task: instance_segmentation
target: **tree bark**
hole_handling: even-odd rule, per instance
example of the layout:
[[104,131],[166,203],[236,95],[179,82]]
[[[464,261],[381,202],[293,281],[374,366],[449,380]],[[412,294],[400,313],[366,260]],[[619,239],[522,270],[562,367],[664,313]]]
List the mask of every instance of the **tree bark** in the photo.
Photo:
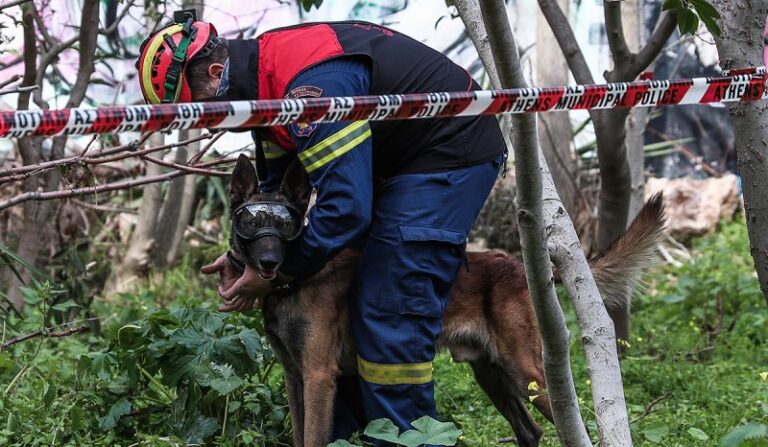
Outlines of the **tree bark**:
[[[79,62],[76,80],[70,92],[67,107],[78,107],[83,100],[94,69],[95,50],[98,34],[99,0],[85,0],[82,7],[80,31],[76,38],[79,42]],[[42,249],[52,236],[53,221],[58,209],[58,202],[32,202],[24,205],[24,228],[37,230],[23,232],[18,242],[17,254],[34,265]],[[37,12],[34,4],[30,2],[22,5],[23,16],[25,60],[25,72],[23,86],[38,85],[38,92],[42,91],[42,76],[50,62],[46,62],[48,56],[62,50],[52,49],[42,57],[38,67],[34,21]],[[42,138],[20,138],[19,143],[20,154],[25,165],[39,162],[42,157]],[[25,181],[24,191],[34,191],[40,189],[48,191],[57,189],[61,178],[59,170],[51,170],[40,178],[31,177]],[[18,278],[12,277],[9,283],[8,298],[18,310],[24,309],[20,288],[21,284]],[[63,157],[66,140],[66,136],[53,138],[50,159]],[[29,93],[19,95],[18,110],[28,109],[29,104]],[[22,279],[26,283],[31,277],[31,272],[21,268]]]
[[[768,105],[765,101],[750,101],[729,104],[728,109],[733,120],[739,173],[741,176],[745,211],[751,251],[762,292],[768,305],[768,208],[765,204],[768,191]],[[722,18],[718,21],[722,28],[722,35],[715,39],[720,57],[720,67],[725,69],[755,67],[763,65],[763,35],[768,7],[765,1],[748,1],[720,0],[715,3]]]
[[[154,239],[156,243],[153,250],[153,263],[162,269],[166,268],[177,261],[183,239],[184,232],[194,210],[195,188],[196,176],[184,176],[171,180],[160,213],[154,233]],[[189,153],[195,154],[199,149],[200,143],[196,142],[191,147],[191,151],[185,146],[178,147],[176,151],[175,162],[179,164],[186,164]],[[185,140],[199,136],[200,129],[179,130],[179,140]]]
[[[512,116],[513,132],[512,139],[515,152],[515,168],[518,185],[518,219],[523,257],[528,285],[533,301],[542,336],[544,366],[550,400],[559,438],[564,446],[591,446],[581,418],[570,368],[569,349],[569,334],[555,291],[546,238],[542,205],[542,185],[539,161],[539,149],[536,131],[536,118],[532,113]],[[487,35],[492,49],[494,60],[503,88],[527,87],[520,66],[516,42],[510,28],[504,3],[500,0],[480,0],[481,12],[488,31]]]

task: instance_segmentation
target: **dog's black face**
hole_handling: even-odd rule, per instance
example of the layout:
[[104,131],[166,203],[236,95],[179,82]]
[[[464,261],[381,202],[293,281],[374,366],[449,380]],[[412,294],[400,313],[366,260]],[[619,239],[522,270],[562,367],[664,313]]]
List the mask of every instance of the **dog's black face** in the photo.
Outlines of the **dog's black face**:
[[[286,171],[279,192],[275,193],[261,193],[259,189],[257,175],[253,165],[246,155],[240,155],[231,176],[230,185],[230,206],[233,214],[242,204],[257,202],[266,202],[281,203],[295,207],[303,216],[308,206],[311,189],[307,175],[303,167],[298,160],[294,161]],[[252,268],[256,270],[263,279],[270,279],[274,278],[284,259],[287,242],[276,234],[270,234],[262,235],[254,239],[247,239],[237,234],[233,226],[231,233],[230,246],[237,256]],[[258,223],[265,228],[270,227],[277,228],[280,224],[276,216],[272,222],[268,216]],[[304,222],[294,222],[295,225],[301,226]],[[234,214],[231,221],[234,225]]]

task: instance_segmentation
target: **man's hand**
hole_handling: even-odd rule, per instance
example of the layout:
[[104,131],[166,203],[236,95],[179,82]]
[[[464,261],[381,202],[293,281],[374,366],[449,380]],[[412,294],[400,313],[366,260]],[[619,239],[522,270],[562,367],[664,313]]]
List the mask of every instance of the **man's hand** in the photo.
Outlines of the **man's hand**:
[[268,293],[272,288],[269,282],[260,278],[257,272],[248,265],[242,273],[234,267],[224,253],[211,264],[202,267],[200,271],[205,274],[219,273],[218,293],[225,302],[218,310],[224,312],[229,312],[234,310],[245,311],[258,306],[258,299]]

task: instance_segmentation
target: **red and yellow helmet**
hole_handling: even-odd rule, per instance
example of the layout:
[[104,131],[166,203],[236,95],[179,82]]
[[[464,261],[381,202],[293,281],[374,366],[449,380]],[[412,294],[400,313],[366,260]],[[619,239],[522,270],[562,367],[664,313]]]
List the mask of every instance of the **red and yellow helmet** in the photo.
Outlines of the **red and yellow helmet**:
[[199,21],[189,18],[184,24],[177,23],[166,27],[151,36],[142,43],[140,56],[136,64],[139,74],[140,85],[145,101],[151,104],[188,102],[192,100],[191,92],[185,71],[188,63],[192,58],[198,55],[204,56],[211,53],[220,42],[215,27],[210,23]]

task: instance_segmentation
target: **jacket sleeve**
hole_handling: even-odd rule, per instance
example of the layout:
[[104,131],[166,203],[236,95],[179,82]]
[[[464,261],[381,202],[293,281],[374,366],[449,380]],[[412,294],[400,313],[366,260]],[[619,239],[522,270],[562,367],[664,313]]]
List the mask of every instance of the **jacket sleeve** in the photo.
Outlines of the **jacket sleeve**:
[[[278,146],[259,135],[257,131],[253,131],[252,136],[256,147],[255,151],[259,151],[260,144],[264,151],[264,168],[260,174],[259,183],[259,187],[262,192],[269,193],[278,192],[285,172],[296,156],[295,152],[287,151],[282,149]],[[257,165],[259,162],[259,158],[257,153]]]
[[[366,234],[370,226],[372,210],[372,154],[371,131],[367,121],[303,125],[292,125],[289,132],[298,146],[298,156],[308,173],[312,187],[317,191],[316,203],[309,213],[307,226],[302,236],[289,247],[281,272],[298,279],[305,278],[319,271],[326,263],[343,249],[353,245]],[[304,72],[289,87],[289,96],[348,96],[369,94],[369,68],[361,60],[344,58],[323,63]]]

